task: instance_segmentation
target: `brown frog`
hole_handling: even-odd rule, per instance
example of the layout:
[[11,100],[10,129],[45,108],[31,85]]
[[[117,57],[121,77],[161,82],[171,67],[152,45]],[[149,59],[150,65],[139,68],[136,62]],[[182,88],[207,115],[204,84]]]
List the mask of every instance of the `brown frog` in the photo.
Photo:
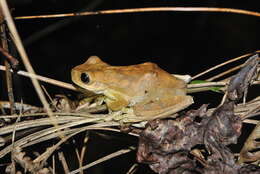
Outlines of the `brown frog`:
[[103,94],[105,97],[105,102],[110,110],[114,111],[118,111],[128,107],[133,108],[134,114],[138,117],[142,117],[147,120],[166,117],[183,109],[193,103],[192,97],[186,95],[186,82],[175,77],[158,67],[156,64],[148,62],[142,64],[126,66],[112,66],[104,62],[96,56],[91,56],[86,62],[73,68],[71,72],[72,80],[75,84],[84,90],[96,93],[97,94]]

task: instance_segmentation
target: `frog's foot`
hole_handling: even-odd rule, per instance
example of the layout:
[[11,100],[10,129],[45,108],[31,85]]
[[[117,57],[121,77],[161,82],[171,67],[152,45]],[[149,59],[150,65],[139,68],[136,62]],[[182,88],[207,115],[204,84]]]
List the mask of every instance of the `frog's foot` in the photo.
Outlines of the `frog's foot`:
[[147,120],[145,119],[143,119],[135,115],[134,111],[132,107],[128,108],[127,106],[127,108],[123,108],[119,111],[111,111],[111,109],[109,115],[111,115],[112,120],[120,123],[120,125],[126,124],[130,124],[140,128],[141,127],[143,128],[146,122],[144,123],[139,123]]
[[63,95],[56,95],[52,103],[52,108],[54,111],[63,112],[73,112],[76,108],[78,104],[78,101],[74,101],[69,99],[67,96]]
[[170,98],[149,100],[149,101],[139,103],[134,106],[134,113],[139,117],[143,117],[145,121],[146,120],[150,120],[158,118],[164,118],[173,114],[177,112],[186,108],[193,103],[193,98],[190,96],[174,96]]
[[121,112],[123,113],[121,114],[134,114],[134,111],[132,107],[126,107],[122,108]]
[[111,110],[109,111],[112,116],[113,114],[113,119],[116,121],[121,121],[125,122],[122,120],[125,120],[129,115],[133,115],[134,113],[133,108],[123,107],[125,108],[123,108],[119,111],[111,111]]

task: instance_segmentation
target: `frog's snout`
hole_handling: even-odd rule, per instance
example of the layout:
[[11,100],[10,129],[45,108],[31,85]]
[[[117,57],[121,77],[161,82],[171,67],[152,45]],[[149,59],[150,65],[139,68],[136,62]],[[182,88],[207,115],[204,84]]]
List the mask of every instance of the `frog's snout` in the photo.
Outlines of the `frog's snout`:
[[73,70],[71,72],[71,80],[74,81],[72,82],[76,84],[81,80],[79,79],[81,72]]

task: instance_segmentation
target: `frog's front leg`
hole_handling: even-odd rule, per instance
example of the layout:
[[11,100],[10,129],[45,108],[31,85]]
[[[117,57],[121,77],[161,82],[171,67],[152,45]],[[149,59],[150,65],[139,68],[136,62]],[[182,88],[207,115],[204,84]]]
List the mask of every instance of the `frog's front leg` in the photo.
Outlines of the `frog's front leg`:
[[127,106],[128,106],[129,102],[121,95],[117,94],[119,93],[114,92],[110,92],[112,91],[105,93],[103,94],[107,97],[105,99],[105,103],[106,103],[108,108],[113,111],[117,111],[121,110]]
[[149,120],[159,118],[164,118],[179,111],[184,109],[193,103],[193,98],[190,96],[185,95],[182,95],[178,96],[173,96],[166,98],[150,98],[150,99],[137,104],[134,107],[134,112],[136,116],[147,118],[147,120]]

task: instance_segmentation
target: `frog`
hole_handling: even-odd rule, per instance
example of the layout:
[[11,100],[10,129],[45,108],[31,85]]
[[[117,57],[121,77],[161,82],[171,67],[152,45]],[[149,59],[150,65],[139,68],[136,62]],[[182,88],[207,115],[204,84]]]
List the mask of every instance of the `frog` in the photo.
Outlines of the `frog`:
[[103,61],[98,56],[91,56],[82,64],[75,67],[71,70],[71,78],[73,82],[81,91],[85,91],[85,93],[93,93],[99,95],[101,94],[105,96],[104,102],[105,102],[109,110],[114,111],[119,111],[125,108],[131,108],[135,116],[144,120],[150,120],[158,118],[164,118],[176,113],[184,109],[193,103],[193,99],[192,96],[187,95],[187,86],[186,82],[174,76],[162,69],[156,63],[148,62],[134,65],[122,66],[113,66]]

